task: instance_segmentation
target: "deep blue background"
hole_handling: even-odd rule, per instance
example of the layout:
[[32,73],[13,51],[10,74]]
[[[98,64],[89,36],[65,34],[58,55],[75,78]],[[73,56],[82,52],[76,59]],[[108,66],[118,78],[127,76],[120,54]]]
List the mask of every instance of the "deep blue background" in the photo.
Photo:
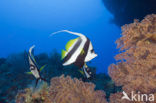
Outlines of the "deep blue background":
[[119,27],[109,21],[114,17],[105,7],[102,0],[0,0],[0,57],[6,57],[13,53],[19,53],[25,50],[28,50],[30,46],[36,44],[35,53],[36,54],[44,52],[50,53],[55,49],[60,53],[62,48],[64,49],[66,42],[71,39],[76,37],[66,33],[61,33],[49,38],[49,35],[53,32],[64,29],[71,30],[71,31],[83,33],[85,35],[90,38],[94,47],[95,51],[99,56],[93,60],[90,65],[97,67],[97,73],[102,72],[107,73],[107,69],[109,65],[115,61],[114,57],[118,51],[116,48],[115,42],[120,36],[120,27]]

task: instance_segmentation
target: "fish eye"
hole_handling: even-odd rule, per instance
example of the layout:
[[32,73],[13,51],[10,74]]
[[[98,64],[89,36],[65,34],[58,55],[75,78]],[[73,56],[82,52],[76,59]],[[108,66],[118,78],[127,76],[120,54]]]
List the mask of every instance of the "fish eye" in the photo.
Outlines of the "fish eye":
[[92,48],[91,53],[94,53],[94,49],[93,50]]
[[35,70],[35,69],[34,65],[31,65],[30,68],[30,70]]

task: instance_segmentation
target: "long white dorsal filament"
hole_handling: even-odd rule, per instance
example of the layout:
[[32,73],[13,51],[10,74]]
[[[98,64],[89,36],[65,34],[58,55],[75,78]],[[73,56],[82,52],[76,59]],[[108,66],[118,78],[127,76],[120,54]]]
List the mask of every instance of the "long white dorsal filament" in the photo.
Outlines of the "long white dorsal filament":
[[84,37],[84,35],[80,33],[74,32],[67,30],[61,30],[56,32],[55,32],[50,35],[51,36],[55,35],[56,34],[61,32],[65,32],[75,35],[82,37]]
[[32,55],[32,51],[35,46],[34,44],[32,47],[31,45],[31,48],[29,50],[29,54]]

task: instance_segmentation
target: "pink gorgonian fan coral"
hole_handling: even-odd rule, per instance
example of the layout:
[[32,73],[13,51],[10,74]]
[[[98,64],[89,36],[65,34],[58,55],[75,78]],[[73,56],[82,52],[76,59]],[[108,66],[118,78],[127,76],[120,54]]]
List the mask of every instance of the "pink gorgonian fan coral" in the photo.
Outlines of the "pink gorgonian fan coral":
[[71,77],[67,76],[67,77],[62,76],[60,77],[56,77],[51,79],[51,83],[50,87],[45,87],[39,91],[34,93],[29,89],[25,89],[24,92],[19,93],[17,96],[16,103],[107,103],[105,97],[105,93],[102,91],[94,91],[95,85],[91,83],[84,82],[75,78],[73,80]]
[[[123,91],[125,91],[129,96],[132,91],[136,93],[145,94],[156,94],[156,14],[146,16],[140,23],[137,19],[132,24],[126,25],[122,27],[122,37],[120,38],[116,41],[117,45],[117,46],[120,50],[121,53],[116,56],[115,59],[120,61],[116,64],[112,64],[109,68],[109,74],[111,77],[115,82],[117,86],[122,86]],[[113,94],[110,99],[112,102],[110,103],[115,103],[117,102],[113,101],[121,95]],[[123,103],[129,103],[127,102],[120,102]],[[120,94],[122,93],[117,93]]]

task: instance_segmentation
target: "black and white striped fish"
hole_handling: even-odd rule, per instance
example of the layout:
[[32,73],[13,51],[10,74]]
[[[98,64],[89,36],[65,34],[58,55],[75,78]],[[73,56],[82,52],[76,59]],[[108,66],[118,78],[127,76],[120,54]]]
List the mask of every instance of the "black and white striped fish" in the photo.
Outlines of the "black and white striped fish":
[[30,69],[31,72],[27,72],[27,74],[31,74],[34,75],[35,79],[36,77],[36,81],[35,88],[37,85],[39,80],[47,81],[45,79],[41,77],[40,72],[44,69],[46,65],[44,65],[39,69],[37,65],[36,61],[32,53],[35,46],[34,45],[29,49],[28,58]]
[[[63,31],[59,31],[52,34],[53,35],[60,32],[65,32],[75,35],[79,36],[78,38],[71,40],[67,43],[65,49],[66,47],[66,50],[62,50],[62,54],[63,64],[65,66],[72,64],[74,64],[79,67],[82,68],[82,67],[85,68],[85,63],[92,60],[93,59],[98,55],[95,53],[91,42],[87,37],[80,33],[73,32],[66,30],[61,30]],[[90,73],[86,74],[88,72],[84,72],[86,75],[90,75],[88,74]],[[87,70],[82,70],[85,71]],[[86,76],[88,77],[90,76]]]

